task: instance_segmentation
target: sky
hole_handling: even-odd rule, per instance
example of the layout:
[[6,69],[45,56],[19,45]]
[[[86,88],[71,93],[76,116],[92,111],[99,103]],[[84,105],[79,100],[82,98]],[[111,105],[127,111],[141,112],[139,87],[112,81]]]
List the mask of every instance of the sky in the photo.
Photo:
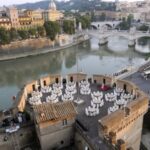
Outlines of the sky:
[[[5,6],[15,4],[20,4],[28,2],[33,3],[31,2],[43,1],[41,0],[0,0],[0,6],[7,5]],[[136,0],[126,0],[129,1],[138,1]],[[109,0],[104,0],[107,1],[111,1]],[[123,1],[125,0],[121,0],[119,1]],[[113,1],[115,0],[111,0]]]

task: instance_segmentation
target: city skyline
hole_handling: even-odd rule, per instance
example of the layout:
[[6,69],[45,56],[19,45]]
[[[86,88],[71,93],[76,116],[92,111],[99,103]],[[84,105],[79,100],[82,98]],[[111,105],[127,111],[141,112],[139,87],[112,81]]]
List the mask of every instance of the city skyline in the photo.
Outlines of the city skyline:
[[[14,0],[16,1],[8,0],[3,1],[5,0],[3,0],[0,4],[0,6],[2,6],[6,5],[4,6],[13,5],[27,3],[32,3],[40,1],[45,1],[43,0]],[[122,1],[140,1],[138,0],[119,0]],[[102,0],[105,1],[116,1],[114,0]],[[56,0],[59,1],[64,1],[62,0]],[[144,0],[139,0],[142,1]]]

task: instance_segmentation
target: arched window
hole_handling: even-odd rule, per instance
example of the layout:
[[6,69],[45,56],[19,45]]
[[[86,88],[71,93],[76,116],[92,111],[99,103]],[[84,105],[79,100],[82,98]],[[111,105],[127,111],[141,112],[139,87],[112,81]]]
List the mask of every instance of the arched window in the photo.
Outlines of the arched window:
[[71,75],[70,80],[72,83],[73,81],[73,77]]
[[43,83],[45,87],[46,85],[46,81],[44,79]]
[[36,90],[35,85],[34,83],[32,86],[33,91],[35,91]]
[[55,80],[56,83],[59,83],[59,79],[57,77]]

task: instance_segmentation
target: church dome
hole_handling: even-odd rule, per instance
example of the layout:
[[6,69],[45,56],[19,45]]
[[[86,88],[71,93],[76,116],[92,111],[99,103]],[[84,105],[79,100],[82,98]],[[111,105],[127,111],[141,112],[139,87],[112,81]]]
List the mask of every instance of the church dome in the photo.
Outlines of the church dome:
[[56,10],[56,5],[54,1],[52,0],[51,1],[49,5],[49,9],[54,10]]

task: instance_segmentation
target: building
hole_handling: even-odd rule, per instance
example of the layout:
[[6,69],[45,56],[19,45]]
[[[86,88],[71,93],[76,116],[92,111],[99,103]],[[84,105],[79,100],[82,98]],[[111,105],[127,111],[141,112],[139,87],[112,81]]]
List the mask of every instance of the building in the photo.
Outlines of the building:
[[42,15],[43,15],[44,22],[45,21],[58,21],[64,17],[63,12],[62,14],[59,10],[58,12],[56,5],[53,0],[50,1],[52,2],[50,2],[48,10],[44,11]]
[[148,16],[149,16],[149,12],[150,2],[148,1],[137,1],[135,2],[117,2],[116,5],[116,9],[119,14],[120,11],[121,16],[126,16],[126,14],[132,14],[134,18],[134,20],[138,20],[138,21],[140,20],[142,22],[147,22],[149,21]]
[[29,16],[23,15],[24,16],[19,16],[19,21],[21,30],[22,29],[26,29],[32,27],[32,20]]
[[66,103],[61,103],[51,104],[53,103],[39,105],[34,107],[34,114],[36,127],[36,131],[39,139],[42,150],[56,149],[64,147],[71,145],[72,142],[73,144],[74,138],[74,128],[76,115],[77,113],[74,106],[72,102],[64,102]]
[[13,28],[20,28],[19,17],[18,13],[18,9],[14,6],[13,6],[6,8],[6,13],[9,18],[10,18],[11,24]]
[[19,16],[20,28],[30,28],[39,26],[43,26],[44,22],[43,17],[42,19],[42,14],[41,9],[36,9],[38,10],[20,10],[19,12]]
[[102,15],[105,14],[105,19],[108,20],[115,20],[117,15],[116,11],[103,10],[101,11],[94,11],[94,15],[96,19],[96,20],[100,20]]
[[7,17],[5,17],[1,16],[0,19],[0,27],[3,27],[7,29],[11,29],[11,22],[9,18]]
[[43,26],[44,22],[44,19],[42,17],[42,12],[45,10],[39,9],[35,10],[26,10],[25,13],[28,17],[30,17],[32,21],[31,20],[31,25],[36,27],[37,26]]

